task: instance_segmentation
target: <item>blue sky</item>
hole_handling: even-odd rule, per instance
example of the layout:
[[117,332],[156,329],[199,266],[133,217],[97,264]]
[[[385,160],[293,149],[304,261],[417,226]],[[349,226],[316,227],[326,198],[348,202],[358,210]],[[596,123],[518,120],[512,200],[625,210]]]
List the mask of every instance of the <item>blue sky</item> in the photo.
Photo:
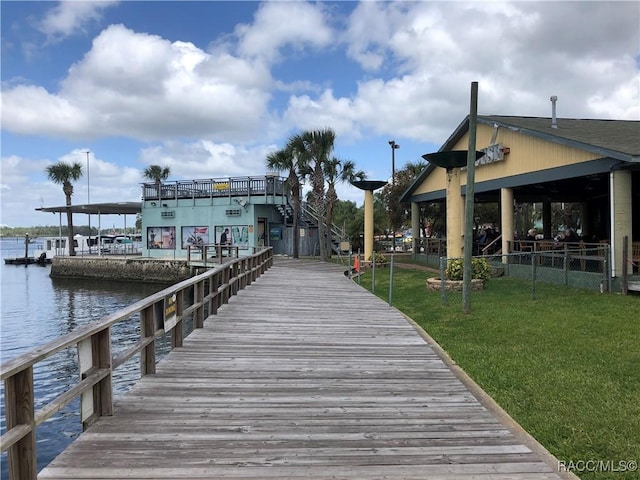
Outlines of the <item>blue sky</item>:
[[[34,211],[37,207],[64,205],[62,188],[46,180],[45,167],[59,161],[80,161],[85,169],[89,150],[89,175],[76,182],[73,203],[141,200],[142,171],[152,163],[171,167],[171,180],[263,175],[267,154],[283,146],[291,133],[328,127],[337,131],[336,156],[352,160],[372,179],[388,179],[391,173],[391,138],[402,146],[396,152],[396,169],[438,149],[469,112],[470,82],[479,81],[479,114],[551,116],[550,95],[558,95],[558,117],[583,118],[640,119],[640,4],[636,2],[419,2],[229,2],[113,1],[27,2],[1,1],[2,57],[0,224],[12,226],[57,225],[57,216]],[[339,190],[340,198],[362,203],[362,192],[343,184]],[[110,217],[107,226],[122,226],[122,218]],[[86,217],[73,219],[76,224],[86,224]]]

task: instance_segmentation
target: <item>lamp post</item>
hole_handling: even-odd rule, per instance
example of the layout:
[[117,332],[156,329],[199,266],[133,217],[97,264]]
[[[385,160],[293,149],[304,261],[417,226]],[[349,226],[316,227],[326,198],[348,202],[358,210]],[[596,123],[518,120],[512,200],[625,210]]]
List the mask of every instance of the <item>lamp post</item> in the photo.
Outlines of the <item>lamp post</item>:
[[396,183],[396,149],[400,148],[400,145],[397,144],[395,140],[389,140],[389,145],[391,148],[391,185],[395,185]]
[[391,148],[392,156],[392,185],[395,185],[395,150],[401,147],[395,142],[395,140],[391,140],[388,142]]
[[90,184],[89,165],[89,157],[90,151],[85,151],[86,155],[87,167],[87,202],[90,203]]
[[[89,157],[90,151],[85,151],[86,156],[87,168],[87,203],[90,204],[90,186],[89,163]],[[88,217],[89,235],[89,253],[91,253],[91,217],[89,213]]]

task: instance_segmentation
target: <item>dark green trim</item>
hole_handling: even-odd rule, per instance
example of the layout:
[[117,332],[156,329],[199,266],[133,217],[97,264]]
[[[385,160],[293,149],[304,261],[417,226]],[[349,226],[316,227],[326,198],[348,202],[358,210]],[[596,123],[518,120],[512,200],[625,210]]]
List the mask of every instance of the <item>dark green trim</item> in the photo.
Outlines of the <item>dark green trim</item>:
[[[586,162],[523,174],[491,180],[473,185],[475,192],[479,193],[497,190],[504,188],[512,188],[559,180],[564,180],[572,178],[577,178],[595,174],[608,173],[612,168],[621,162],[610,158],[604,158]],[[462,194],[466,195],[466,185],[462,185],[461,190]]]
[[409,202],[419,203],[441,201],[446,199],[446,190],[439,190],[434,192],[421,194],[410,197]]

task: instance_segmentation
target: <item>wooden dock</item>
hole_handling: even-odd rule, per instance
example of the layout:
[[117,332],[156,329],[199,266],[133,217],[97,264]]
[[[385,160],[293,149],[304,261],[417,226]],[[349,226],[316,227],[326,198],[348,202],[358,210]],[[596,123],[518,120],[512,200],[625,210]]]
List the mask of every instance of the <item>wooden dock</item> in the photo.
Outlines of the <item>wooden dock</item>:
[[39,474],[40,479],[416,479],[537,480],[558,479],[550,457],[546,457],[484,402],[480,401],[404,316],[343,275],[344,268],[318,262],[276,259],[274,266],[255,283],[240,292],[196,330],[158,364],[156,375],[147,375],[115,402],[114,416],[100,418]]

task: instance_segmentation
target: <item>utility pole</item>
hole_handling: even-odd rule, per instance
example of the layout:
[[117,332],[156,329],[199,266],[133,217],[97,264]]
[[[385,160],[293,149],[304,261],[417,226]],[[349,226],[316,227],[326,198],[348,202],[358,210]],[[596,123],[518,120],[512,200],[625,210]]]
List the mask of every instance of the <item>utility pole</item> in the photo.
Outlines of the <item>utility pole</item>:
[[463,313],[469,314],[471,311],[471,296],[472,262],[473,235],[475,176],[476,146],[477,113],[478,95],[478,82],[471,82],[471,89],[469,122],[469,143],[467,157],[467,177],[465,203],[464,253],[463,274]]

